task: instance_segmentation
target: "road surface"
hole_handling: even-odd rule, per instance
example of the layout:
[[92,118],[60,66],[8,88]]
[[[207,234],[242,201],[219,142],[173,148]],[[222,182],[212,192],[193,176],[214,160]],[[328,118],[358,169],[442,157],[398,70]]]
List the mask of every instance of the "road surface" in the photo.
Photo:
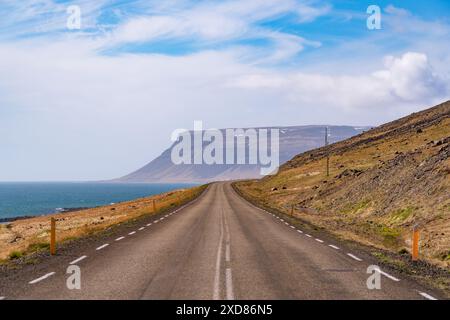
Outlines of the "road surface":
[[[313,234],[252,205],[238,195],[229,183],[217,183],[211,185],[199,199],[177,211],[156,218],[152,217],[121,233],[100,239],[98,243],[86,245],[61,256],[48,258],[47,262],[19,271],[13,278],[0,280],[0,299],[198,299],[432,299],[438,295],[401,275],[381,269],[380,280],[381,289],[367,289],[368,266],[376,263],[370,256],[360,252],[349,250],[346,246],[317,233]],[[78,266],[81,273],[81,289],[69,290],[66,284],[68,278],[67,267]]]

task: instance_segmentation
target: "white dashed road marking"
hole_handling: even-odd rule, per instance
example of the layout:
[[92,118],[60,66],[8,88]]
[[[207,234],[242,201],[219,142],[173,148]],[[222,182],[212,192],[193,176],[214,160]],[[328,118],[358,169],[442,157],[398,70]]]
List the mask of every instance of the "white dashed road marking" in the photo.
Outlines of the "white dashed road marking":
[[289,226],[293,229],[295,229],[295,227],[293,226]]
[[306,236],[311,238],[312,236],[308,234],[305,234]]
[[51,272],[39,278],[33,280],[28,283],[30,284],[34,284],[46,279],[51,276],[55,274],[55,272]]
[[218,246],[216,259],[215,274],[213,292],[213,300],[219,300],[220,298],[220,279],[221,259],[222,246],[223,238],[223,224],[221,219],[220,221],[220,233],[219,244]]
[[115,240],[115,241],[119,241],[125,238],[126,237],[122,236],[116,239]]
[[304,232],[301,230],[297,230],[297,232],[302,233]]
[[131,235],[132,235],[136,233],[136,231],[133,231],[128,234]]
[[88,257],[85,255],[84,255],[79,258],[71,262],[70,261],[70,265],[76,264],[77,263],[85,259],[86,258]]
[[340,248],[334,245],[331,244],[328,246],[334,249],[339,250]]
[[358,257],[350,253],[347,253],[347,255],[355,260],[360,261],[361,261],[363,260]]
[[149,226],[148,227],[152,225],[152,223],[150,223],[145,226]]
[[145,228],[146,227],[142,227],[137,230],[141,231],[145,229]]
[[401,280],[385,272],[380,269],[376,269],[379,273],[383,275],[392,280],[397,282]]
[[315,240],[321,243],[325,242],[324,241],[320,239],[316,238]]
[[438,299],[428,294],[423,292],[419,292],[419,294],[427,299],[432,300],[438,300]]
[[226,245],[226,255],[225,253],[226,262],[230,262],[230,245],[228,242]]
[[108,245],[109,247],[109,244],[105,244],[101,246],[100,245],[97,249],[96,247],[97,252],[98,250],[102,250],[102,249],[107,247]]

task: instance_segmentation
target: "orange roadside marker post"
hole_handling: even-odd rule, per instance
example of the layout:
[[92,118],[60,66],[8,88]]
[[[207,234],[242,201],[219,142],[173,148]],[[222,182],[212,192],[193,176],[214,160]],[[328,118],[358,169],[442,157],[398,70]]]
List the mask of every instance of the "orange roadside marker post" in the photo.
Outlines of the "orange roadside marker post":
[[50,253],[51,255],[55,255],[56,253],[56,222],[55,218],[51,218],[51,223],[50,242]]
[[156,212],[156,202],[153,198],[153,212]]
[[412,251],[412,260],[415,261],[419,260],[419,241],[420,235],[418,225],[415,225],[413,228],[413,232]]

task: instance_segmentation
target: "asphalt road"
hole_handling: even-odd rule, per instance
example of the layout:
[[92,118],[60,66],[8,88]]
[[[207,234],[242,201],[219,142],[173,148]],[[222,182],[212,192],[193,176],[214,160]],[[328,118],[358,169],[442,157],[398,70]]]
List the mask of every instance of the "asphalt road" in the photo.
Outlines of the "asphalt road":
[[[48,258],[48,262],[17,271],[14,277],[0,279],[0,298],[9,299],[332,299],[431,299],[439,295],[390,270],[380,270],[380,289],[368,289],[366,282],[369,276],[366,268],[377,263],[370,256],[360,252],[351,251],[345,246],[317,233],[313,234],[252,205],[237,195],[229,183],[218,183],[210,186],[199,199],[175,212],[144,221],[123,233],[101,239],[98,243],[86,245],[57,257]],[[70,266],[78,266],[81,273],[81,289],[68,289],[66,283],[69,276],[66,269]]]

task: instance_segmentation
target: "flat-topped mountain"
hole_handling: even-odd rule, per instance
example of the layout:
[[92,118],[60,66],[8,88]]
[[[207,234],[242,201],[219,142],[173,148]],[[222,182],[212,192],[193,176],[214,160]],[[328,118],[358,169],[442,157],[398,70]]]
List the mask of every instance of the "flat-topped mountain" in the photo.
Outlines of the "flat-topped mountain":
[[[204,183],[214,181],[221,181],[239,179],[257,178],[261,177],[260,173],[261,165],[255,164],[234,164],[216,164],[212,165],[204,164],[174,164],[171,157],[172,149],[176,145],[176,141],[158,157],[143,167],[114,181],[127,182],[190,183]],[[297,154],[320,147],[324,145],[325,131],[326,126],[315,125],[317,126],[273,127],[268,129],[279,129],[279,163],[283,164]],[[328,139],[331,144],[359,134],[370,128],[367,127],[338,126],[329,126],[329,135]],[[225,143],[223,146],[223,154],[227,153]],[[219,130],[225,135],[225,129]],[[264,128],[253,128],[257,130]]]

